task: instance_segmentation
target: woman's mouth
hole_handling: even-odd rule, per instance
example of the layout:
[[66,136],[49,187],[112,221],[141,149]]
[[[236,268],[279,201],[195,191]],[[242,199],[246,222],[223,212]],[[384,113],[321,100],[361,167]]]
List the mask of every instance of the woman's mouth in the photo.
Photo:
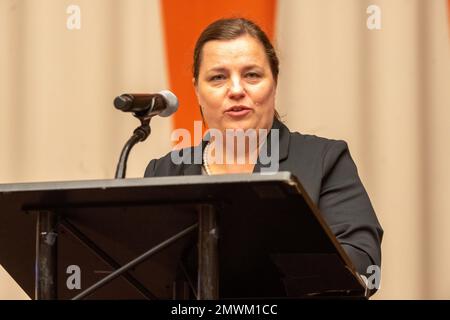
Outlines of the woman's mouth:
[[226,114],[232,117],[242,117],[250,113],[252,110],[251,108],[244,106],[234,106],[230,108],[228,108],[225,112]]

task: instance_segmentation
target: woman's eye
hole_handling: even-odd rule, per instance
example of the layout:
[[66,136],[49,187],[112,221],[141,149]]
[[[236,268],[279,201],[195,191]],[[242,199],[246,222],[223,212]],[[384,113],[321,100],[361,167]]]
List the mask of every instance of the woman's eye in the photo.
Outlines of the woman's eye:
[[217,75],[215,75],[210,78],[210,81],[217,81],[225,79],[225,76],[221,74]]
[[246,77],[252,79],[260,78],[260,77],[259,73],[254,72],[250,72],[246,74]]

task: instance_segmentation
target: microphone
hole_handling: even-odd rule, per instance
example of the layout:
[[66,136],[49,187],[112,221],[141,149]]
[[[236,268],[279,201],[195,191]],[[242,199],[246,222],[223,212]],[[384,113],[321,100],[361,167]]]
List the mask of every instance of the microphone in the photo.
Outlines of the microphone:
[[178,107],[178,99],[170,90],[163,90],[158,93],[152,94],[122,94],[114,99],[114,107],[125,112],[131,112],[147,116],[152,116],[159,115],[163,117],[168,117],[177,111]]

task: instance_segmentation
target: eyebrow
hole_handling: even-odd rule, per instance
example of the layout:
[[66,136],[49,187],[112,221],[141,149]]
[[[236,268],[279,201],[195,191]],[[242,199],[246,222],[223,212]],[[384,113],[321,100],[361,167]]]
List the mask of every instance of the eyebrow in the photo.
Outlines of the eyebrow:
[[223,72],[227,71],[227,69],[223,67],[215,67],[206,71],[209,72]]
[[[209,72],[226,72],[227,70],[227,68],[223,67],[215,67],[208,70],[206,71]],[[264,69],[260,66],[255,64],[251,64],[251,65],[246,66],[242,69],[245,71],[250,70],[255,68],[260,69]]]

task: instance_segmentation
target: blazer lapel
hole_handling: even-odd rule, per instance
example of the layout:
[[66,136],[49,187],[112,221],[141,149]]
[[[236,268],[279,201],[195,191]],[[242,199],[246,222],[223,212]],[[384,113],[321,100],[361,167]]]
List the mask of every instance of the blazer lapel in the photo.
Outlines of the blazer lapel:
[[207,135],[202,141],[201,143],[196,146],[186,149],[187,152],[191,152],[190,156],[191,160],[189,164],[184,164],[182,169],[183,175],[201,175],[202,173],[203,155],[203,151],[206,146],[206,145],[209,140],[209,135]]
[[[274,119],[272,127],[267,137],[266,141],[267,147],[266,151],[269,158],[273,154],[272,152],[277,146],[279,149],[279,159],[271,159],[278,162],[278,172],[279,170],[281,162],[285,160],[288,156],[289,150],[290,130],[280,121],[278,119]],[[262,164],[259,155],[257,161],[257,162],[254,168],[253,173],[260,173],[262,168],[270,168],[272,163]],[[272,142],[272,136],[273,130],[278,130],[279,135],[278,140],[273,146]]]

